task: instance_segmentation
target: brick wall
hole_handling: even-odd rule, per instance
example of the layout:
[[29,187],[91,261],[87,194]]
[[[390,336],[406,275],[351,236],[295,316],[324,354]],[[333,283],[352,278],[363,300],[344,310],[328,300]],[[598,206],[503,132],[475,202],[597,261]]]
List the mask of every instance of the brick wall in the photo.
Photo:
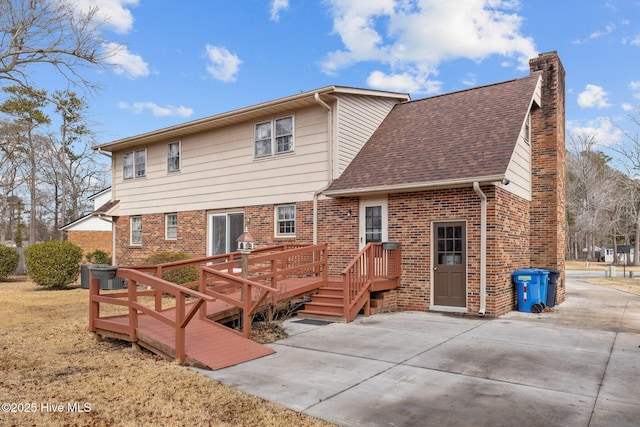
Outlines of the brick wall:
[[184,252],[189,254],[193,257],[201,257],[206,256],[206,232],[207,216],[205,211],[189,211],[185,212],[178,212],[178,240],[165,240],[165,214],[158,214],[142,215],[142,246],[130,245],[130,217],[126,216],[114,218],[116,225],[116,262],[120,265],[128,265],[141,263],[152,254],[165,251],[176,252]]
[[[466,220],[468,310],[470,314],[477,313],[480,307],[480,199],[471,187],[451,190],[438,190],[397,194],[388,196],[388,239],[402,244],[402,287],[385,296],[384,311],[403,310],[427,311],[430,305],[431,293],[431,226],[433,222]],[[528,266],[529,252],[529,202],[493,186],[482,187],[488,199],[487,307],[485,313],[489,316],[496,316],[514,309],[515,297],[510,272]],[[164,215],[143,215],[143,244],[138,247],[129,245],[129,217],[117,218],[118,264],[133,264],[141,262],[150,254],[161,251],[184,251],[195,257],[206,255],[207,211],[178,212],[178,241],[164,241]],[[318,243],[328,243],[330,275],[337,276],[359,251],[359,198],[354,198],[320,200],[318,208]],[[274,233],[274,205],[249,206],[244,208],[245,218],[258,247],[291,242],[309,244],[313,242],[313,202],[296,202],[296,238],[275,238]]]
[[516,301],[515,289],[513,284],[512,273],[516,270],[529,267],[530,251],[530,236],[529,232],[530,214],[530,202],[499,188],[495,188],[495,196],[490,197],[487,244],[488,248],[487,265],[487,312],[499,315],[515,309]]
[[557,269],[562,271],[557,293],[557,303],[563,302],[565,297],[564,278],[565,244],[566,236],[565,197],[565,71],[559,58],[554,51],[530,60],[531,72],[542,71],[543,75],[542,96],[542,108],[533,111],[531,117],[532,163],[533,167],[532,174],[533,199],[531,205],[531,266],[550,269]]
[[480,226],[480,200],[471,187],[452,190],[440,190],[390,195],[388,200],[389,214],[389,240],[402,243],[402,286],[397,291],[398,310],[410,310],[427,311],[430,305],[431,293],[431,224],[435,221],[466,221],[467,249],[467,283],[468,305],[470,313],[479,310],[479,293],[480,289],[479,272]]
[[[104,251],[110,256],[112,252],[112,233],[109,231],[75,231],[71,230],[67,232],[67,240],[75,244],[81,248],[84,256],[89,252],[93,252],[98,249]],[[84,257],[83,262],[87,260]]]

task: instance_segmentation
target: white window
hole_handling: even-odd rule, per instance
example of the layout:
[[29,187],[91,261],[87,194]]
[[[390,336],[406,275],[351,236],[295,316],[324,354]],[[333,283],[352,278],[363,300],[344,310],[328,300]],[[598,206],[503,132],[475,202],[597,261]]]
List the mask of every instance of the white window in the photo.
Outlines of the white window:
[[259,123],[255,125],[255,134],[254,138],[255,144],[255,158],[261,158],[271,156],[275,151],[275,155],[280,154],[293,152],[294,148],[293,123],[293,116],[290,116],[266,122]]
[[181,149],[180,142],[173,142],[168,144],[167,161],[167,172],[175,172],[180,170],[180,165]]
[[123,159],[123,179],[128,179],[144,177],[146,176],[146,149],[125,153],[124,152]]
[[524,138],[525,143],[528,144],[530,143],[530,115],[528,114],[525,119]]
[[276,232],[276,236],[281,237],[290,237],[295,236],[296,220],[296,212],[295,205],[293,204],[291,205],[284,205],[276,206],[276,222],[275,226]]
[[131,245],[142,245],[142,216],[132,216],[130,219],[130,224],[131,234],[130,239]]
[[177,213],[170,214],[165,214],[165,224],[166,228],[165,237],[166,240],[177,240],[178,226],[178,220]]

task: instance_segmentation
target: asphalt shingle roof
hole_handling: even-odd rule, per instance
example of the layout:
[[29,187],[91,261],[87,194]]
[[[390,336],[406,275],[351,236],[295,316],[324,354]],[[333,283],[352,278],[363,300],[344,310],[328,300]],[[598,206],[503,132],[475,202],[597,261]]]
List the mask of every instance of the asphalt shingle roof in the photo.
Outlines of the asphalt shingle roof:
[[394,108],[339,178],[328,188],[329,193],[385,186],[399,186],[439,182],[505,174],[522,126],[531,104],[540,74],[534,74],[527,77],[490,85],[398,104]]

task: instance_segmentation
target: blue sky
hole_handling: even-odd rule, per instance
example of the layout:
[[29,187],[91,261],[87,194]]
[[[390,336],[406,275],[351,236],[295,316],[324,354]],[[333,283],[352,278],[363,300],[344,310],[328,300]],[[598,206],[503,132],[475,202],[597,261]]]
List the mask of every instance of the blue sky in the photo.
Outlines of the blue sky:
[[[408,92],[416,99],[528,75],[527,59],[540,53],[557,50],[567,72],[567,132],[592,132],[604,146],[621,140],[620,133],[613,124],[632,129],[627,116],[638,112],[640,101],[640,0],[260,0],[182,0],[94,0],[107,22],[103,36],[119,45],[119,53],[110,59],[114,66],[103,72],[86,75],[102,84],[102,89],[88,98],[98,144],[333,84]],[[71,0],[83,6],[91,0]]]

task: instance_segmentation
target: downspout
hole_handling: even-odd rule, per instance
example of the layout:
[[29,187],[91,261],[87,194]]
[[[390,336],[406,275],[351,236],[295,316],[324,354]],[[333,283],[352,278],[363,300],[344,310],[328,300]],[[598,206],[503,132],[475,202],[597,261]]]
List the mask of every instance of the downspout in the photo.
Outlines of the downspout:
[[487,227],[487,197],[482,191],[478,182],[477,181],[473,183],[473,188],[476,193],[481,199],[481,214],[480,247],[480,308],[477,316],[484,317],[486,309],[486,255],[487,247],[486,249]]
[[[116,248],[115,227],[115,223],[112,219],[108,219],[102,214],[98,214],[97,217],[102,220],[111,223],[112,227],[112,265],[116,265]],[[105,152],[100,148],[97,148],[98,153],[103,155],[111,159],[111,164],[112,184],[111,188],[115,190],[115,186],[113,183],[115,179],[115,160],[113,157],[113,155]]]
[[315,92],[314,97],[315,101],[323,107],[327,109],[328,113],[327,125],[328,147],[327,149],[328,153],[328,184],[314,193],[313,198],[313,245],[317,244],[318,240],[318,201],[319,195],[329,187],[333,180],[333,114],[331,106],[330,106],[321,99],[319,93]]

